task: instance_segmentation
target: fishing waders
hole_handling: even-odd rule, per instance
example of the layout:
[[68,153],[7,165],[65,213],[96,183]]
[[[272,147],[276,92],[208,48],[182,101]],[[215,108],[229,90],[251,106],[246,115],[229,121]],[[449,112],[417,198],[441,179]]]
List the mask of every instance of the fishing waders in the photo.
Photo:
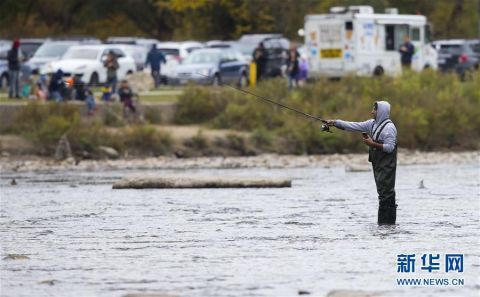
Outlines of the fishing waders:
[[[396,221],[396,208],[397,206],[395,202],[395,183],[397,160],[397,150],[396,146],[393,152],[387,153],[380,149],[370,148],[369,151],[369,160],[372,164],[375,181],[379,197],[378,222],[379,225],[394,225]],[[386,122],[380,129],[379,135],[386,124]],[[377,138],[376,142],[380,143]]]

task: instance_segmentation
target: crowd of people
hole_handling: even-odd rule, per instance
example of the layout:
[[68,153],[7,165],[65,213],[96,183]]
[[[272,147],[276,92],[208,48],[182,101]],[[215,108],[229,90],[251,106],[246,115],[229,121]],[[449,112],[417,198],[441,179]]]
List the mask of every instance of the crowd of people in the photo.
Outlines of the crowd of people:
[[[287,52],[281,53],[283,54],[282,58],[285,62],[284,67],[280,73],[287,78],[288,84],[289,89],[296,87],[305,82],[308,76],[308,63],[306,57],[301,57],[300,53],[298,52],[297,47],[293,42]],[[259,81],[266,78],[267,70],[268,57],[268,53],[262,41],[254,51],[252,55],[252,61],[254,61],[256,65],[256,80]]]
[[[43,102],[47,101],[62,102],[69,100],[76,100],[85,102],[87,109],[87,114],[90,116],[94,115],[96,104],[95,94],[89,85],[82,80],[82,75],[77,74],[72,77],[66,77],[63,71],[59,69],[54,73],[50,75],[36,73],[29,75],[23,86],[24,89],[29,89],[24,92],[20,90],[20,74],[22,59],[19,52],[20,42],[15,39],[7,55],[9,75],[8,98],[16,98],[29,97],[32,93],[37,100]],[[110,50],[104,62],[104,67],[106,68],[107,78],[106,83],[103,85],[101,98],[103,102],[108,103],[118,100],[124,105],[124,114],[135,113],[136,109],[134,102],[134,98],[136,95],[131,88],[127,80],[122,80],[120,86],[117,91],[117,72],[119,65],[116,55]],[[166,62],[164,57],[160,52],[160,57],[153,52],[157,49],[152,49],[146,62],[151,65],[153,78],[159,76],[160,67],[159,63]]]

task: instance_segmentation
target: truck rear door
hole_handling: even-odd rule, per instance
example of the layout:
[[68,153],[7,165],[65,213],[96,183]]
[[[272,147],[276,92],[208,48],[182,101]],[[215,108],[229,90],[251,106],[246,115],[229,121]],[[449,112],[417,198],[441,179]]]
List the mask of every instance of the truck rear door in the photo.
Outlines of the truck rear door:
[[320,68],[327,70],[332,70],[337,71],[343,69],[343,33],[344,21],[331,19],[319,24],[319,46]]

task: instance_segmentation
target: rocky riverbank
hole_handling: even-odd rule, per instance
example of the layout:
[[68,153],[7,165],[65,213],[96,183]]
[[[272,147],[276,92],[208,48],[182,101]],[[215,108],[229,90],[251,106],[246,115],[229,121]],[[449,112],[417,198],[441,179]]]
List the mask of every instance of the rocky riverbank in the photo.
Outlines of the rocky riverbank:
[[[290,168],[313,167],[326,167],[345,166],[347,171],[360,171],[369,170],[370,166],[367,160],[367,154],[342,154],[299,156],[268,154],[249,157],[208,157],[194,158],[156,157],[133,159],[101,160],[85,160],[79,161],[72,158],[62,161],[55,161],[54,159],[31,156],[0,156],[0,169],[1,173],[10,172],[25,172],[71,170],[88,171],[107,170],[142,169],[183,169],[204,168],[208,169],[223,168]],[[399,150],[398,161],[399,166],[406,165],[450,163],[460,163],[475,162],[479,163],[480,151],[458,152],[426,152]]]

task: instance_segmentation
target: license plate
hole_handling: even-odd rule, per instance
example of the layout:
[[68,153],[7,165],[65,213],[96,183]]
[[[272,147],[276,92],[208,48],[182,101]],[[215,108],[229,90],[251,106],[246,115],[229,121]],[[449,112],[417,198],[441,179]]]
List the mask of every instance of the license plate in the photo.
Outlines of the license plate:
[[342,50],[340,49],[322,49],[320,52],[320,57],[323,58],[341,58],[342,56]]

